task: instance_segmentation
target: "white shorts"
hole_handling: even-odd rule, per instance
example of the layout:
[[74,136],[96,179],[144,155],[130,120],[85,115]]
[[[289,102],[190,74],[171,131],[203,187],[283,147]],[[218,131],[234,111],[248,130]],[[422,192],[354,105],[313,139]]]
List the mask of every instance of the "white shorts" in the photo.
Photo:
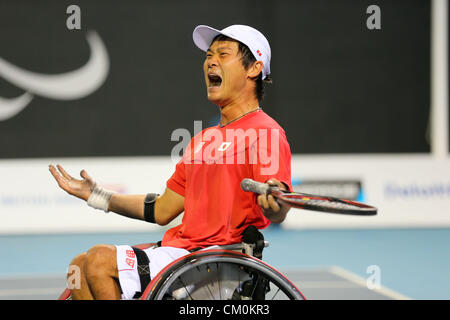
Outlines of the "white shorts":
[[[117,261],[119,280],[122,292],[122,299],[126,300],[133,299],[136,292],[142,292],[146,289],[141,287],[140,280],[137,268],[137,259],[131,246],[125,245],[117,245]],[[149,259],[150,277],[152,279],[166,266],[177,259],[191,253],[184,249],[169,247],[150,247],[150,248],[143,250],[147,255]]]

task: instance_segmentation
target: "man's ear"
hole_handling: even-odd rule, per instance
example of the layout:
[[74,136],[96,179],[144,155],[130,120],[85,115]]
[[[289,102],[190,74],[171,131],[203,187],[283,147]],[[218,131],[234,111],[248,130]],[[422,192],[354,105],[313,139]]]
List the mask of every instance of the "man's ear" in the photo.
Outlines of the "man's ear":
[[264,66],[262,61],[255,61],[252,66],[248,69],[248,77],[251,78],[257,78],[258,76],[262,71]]

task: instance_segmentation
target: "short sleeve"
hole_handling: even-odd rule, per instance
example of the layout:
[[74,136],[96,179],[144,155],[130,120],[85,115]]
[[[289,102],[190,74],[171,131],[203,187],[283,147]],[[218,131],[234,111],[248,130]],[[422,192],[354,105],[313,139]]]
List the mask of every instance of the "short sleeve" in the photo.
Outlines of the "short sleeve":
[[173,191],[183,196],[184,197],[185,196],[186,178],[185,169],[185,165],[183,161],[183,159],[182,159],[177,163],[175,171],[172,175],[167,182],[166,186]]

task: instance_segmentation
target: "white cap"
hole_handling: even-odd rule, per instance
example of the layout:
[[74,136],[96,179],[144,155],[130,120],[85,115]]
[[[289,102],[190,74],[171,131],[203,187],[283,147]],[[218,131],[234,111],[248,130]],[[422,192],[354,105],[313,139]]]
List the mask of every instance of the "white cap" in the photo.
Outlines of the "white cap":
[[270,73],[270,67],[271,51],[269,43],[263,34],[257,30],[249,26],[243,25],[233,25],[223,29],[224,30],[218,30],[205,25],[198,25],[193,32],[193,40],[196,46],[206,52],[209,48],[213,40],[217,35],[221,34],[243,43],[250,49],[257,61],[263,61],[262,79],[265,79]]

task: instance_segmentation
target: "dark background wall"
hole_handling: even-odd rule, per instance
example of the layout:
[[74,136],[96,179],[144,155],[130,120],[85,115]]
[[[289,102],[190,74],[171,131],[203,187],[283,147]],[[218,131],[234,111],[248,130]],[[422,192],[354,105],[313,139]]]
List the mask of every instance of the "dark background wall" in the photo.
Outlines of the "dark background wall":
[[[0,5],[0,57],[22,68],[39,73],[56,74],[76,69],[85,64],[89,57],[89,48],[86,38],[86,31],[96,30],[107,47],[111,65],[108,78],[98,90],[84,98],[66,101],[36,96],[26,108],[13,118],[0,122],[0,158],[147,155],[168,155],[176,142],[170,140],[171,133],[179,127],[194,131],[194,120],[203,120],[203,127],[216,124],[219,108],[207,101],[202,71],[203,53],[192,43],[192,31],[197,24],[206,24],[221,29],[232,24],[246,24],[254,26],[266,35],[272,47],[272,76],[275,82],[267,88],[263,108],[285,128],[293,153],[383,153],[430,152],[426,137],[430,98],[430,2],[425,0],[369,1],[340,0],[276,1],[106,1],[33,1],[1,0]],[[66,7],[76,3],[81,9],[81,30],[68,30],[66,26]],[[367,6],[377,4],[381,10],[381,30],[369,30],[366,26]],[[0,97],[12,99],[25,91],[0,77]]]

